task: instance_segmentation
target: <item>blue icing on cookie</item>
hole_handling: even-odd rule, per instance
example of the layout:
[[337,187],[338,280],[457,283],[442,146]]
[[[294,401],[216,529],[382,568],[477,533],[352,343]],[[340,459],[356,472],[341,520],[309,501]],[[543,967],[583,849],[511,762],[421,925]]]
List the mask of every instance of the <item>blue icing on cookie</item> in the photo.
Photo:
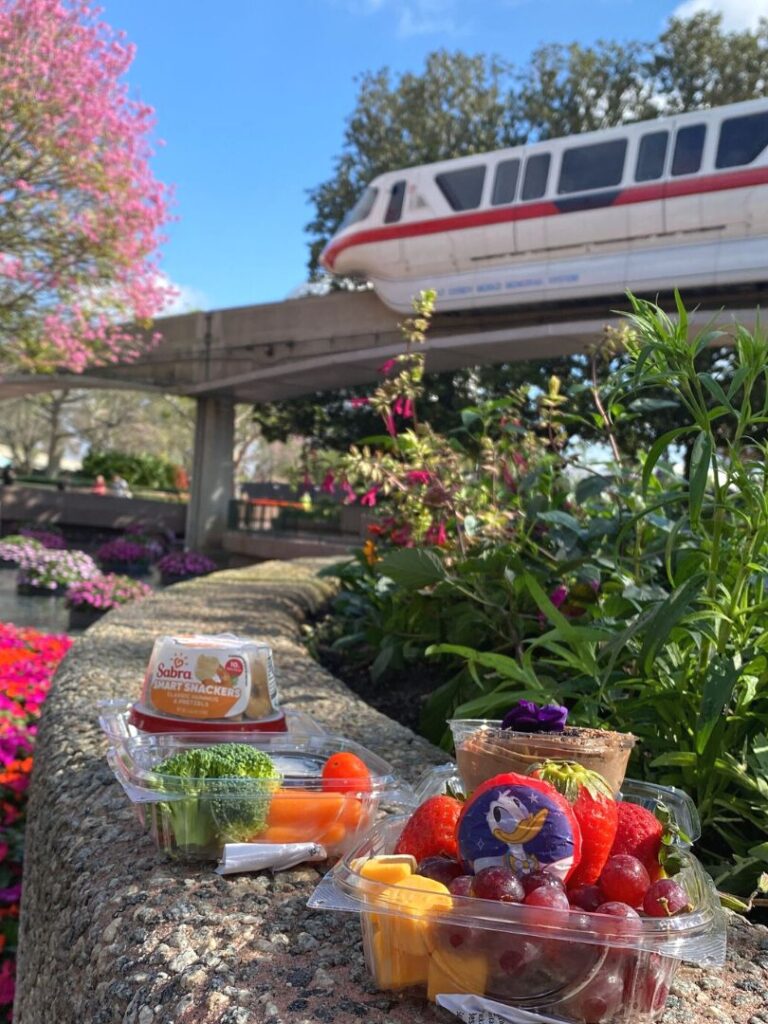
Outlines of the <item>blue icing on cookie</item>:
[[564,879],[573,865],[574,841],[572,820],[558,803],[532,785],[509,783],[483,789],[468,801],[458,826],[458,853],[464,869],[476,872],[488,866],[504,865],[518,876],[539,870],[546,870]]

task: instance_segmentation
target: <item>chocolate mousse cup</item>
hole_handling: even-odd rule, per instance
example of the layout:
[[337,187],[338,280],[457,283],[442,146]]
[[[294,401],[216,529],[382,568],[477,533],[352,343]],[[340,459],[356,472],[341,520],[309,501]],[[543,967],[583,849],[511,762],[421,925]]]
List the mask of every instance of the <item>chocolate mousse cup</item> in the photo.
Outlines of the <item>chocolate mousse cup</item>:
[[566,726],[562,732],[520,732],[501,728],[501,720],[467,720],[449,720],[455,746],[458,771],[468,794],[485,781],[497,775],[512,772],[525,775],[534,765],[546,760],[573,761],[602,775],[610,785],[615,795],[619,793],[626,771],[628,759],[637,739],[631,734],[598,729]]

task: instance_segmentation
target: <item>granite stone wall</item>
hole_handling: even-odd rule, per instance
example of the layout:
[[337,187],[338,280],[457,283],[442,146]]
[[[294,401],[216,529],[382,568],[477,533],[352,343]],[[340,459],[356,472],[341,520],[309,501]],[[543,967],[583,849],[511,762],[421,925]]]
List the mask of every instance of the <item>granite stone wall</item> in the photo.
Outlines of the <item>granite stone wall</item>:
[[[164,633],[233,631],[262,638],[273,644],[283,703],[309,712],[328,729],[345,734],[384,755],[407,780],[415,780],[425,767],[446,761],[445,754],[370,708],[310,659],[299,642],[303,618],[327,599],[333,585],[316,577],[317,562],[272,562],[175,586],[134,607],[110,614],[76,642],[59,671],[41,723],[30,798],[15,1015],[16,1024],[332,1024],[415,1024],[455,1019],[418,999],[377,992],[364,970],[358,921],[352,916],[308,912],[305,902],[324,870],[307,865],[284,873],[219,877],[210,866],[187,866],[164,858],[141,831],[104,758],[105,745],[96,721],[96,702],[102,698],[137,694],[154,636]],[[768,1023],[768,930],[732,919],[729,966],[722,972],[681,971],[664,1018],[666,1024],[718,1021],[722,1024]]]

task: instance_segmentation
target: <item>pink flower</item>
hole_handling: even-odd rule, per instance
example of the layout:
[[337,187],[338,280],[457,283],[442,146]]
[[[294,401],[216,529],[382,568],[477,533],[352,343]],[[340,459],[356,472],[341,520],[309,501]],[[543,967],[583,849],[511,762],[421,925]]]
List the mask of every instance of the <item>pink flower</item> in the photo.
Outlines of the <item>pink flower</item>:
[[7,1005],[13,1003],[15,990],[15,962],[9,959],[5,959],[0,967],[0,1005]]
[[357,409],[366,406],[370,403],[370,399],[366,397],[354,397],[350,399],[350,405],[352,409]]
[[396,359],[390,358],[383,363],[378,369],[378,372],[384,375],[388,375],[396,365]]
[[561,584],[552,589],[554,590],[549,595],[549,599],[555,607],[559,609],[565,602],[568,596],[568,589],[565,585]]
[[324,477],[321,485],[321,489],[324,493],[331,494],[335,493],[335,477],[332,471],[328,471]]
[[356,494],[354,490],[346,479],[341,481],[340,486],[342,491],[345,495],[345,504],[351,504],[355,502],[357,498]]
[[405,398],[403,402],[402,410],[401,415],[405,418],[412,419],[414,415],[414,407],[413,402],[411,398]]
[[371,507],[375,507],[377,502],[377,496],[379,489],[379,485],[373,485],[360,499],[361,506]]
[[447,532],[444,524],[442,521],[438,523],[432,523],[425,536],[425,543],[437,546],[444,546],[447,542]]
[[407,483],[413,485],[422,484],[428,484],[431,479],[431,473],[423,470],[413,470],[406,473],[405,478]]

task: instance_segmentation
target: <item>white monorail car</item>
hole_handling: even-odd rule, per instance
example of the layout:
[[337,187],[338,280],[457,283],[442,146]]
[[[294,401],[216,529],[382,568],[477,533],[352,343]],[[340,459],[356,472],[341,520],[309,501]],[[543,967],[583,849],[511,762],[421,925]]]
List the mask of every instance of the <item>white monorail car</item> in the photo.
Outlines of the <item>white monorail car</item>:
[[619,295],[628,287],[643,293],[669,290],[674,285],[688,290],[768,281],[768,98],[406,169],[381,175],[372,182],[322,253],[322,264],[335,274],[367,276],[384,302],[396,310],[409,310],[412,296],[422,288],[435,288],[440,310],[498,306]]

